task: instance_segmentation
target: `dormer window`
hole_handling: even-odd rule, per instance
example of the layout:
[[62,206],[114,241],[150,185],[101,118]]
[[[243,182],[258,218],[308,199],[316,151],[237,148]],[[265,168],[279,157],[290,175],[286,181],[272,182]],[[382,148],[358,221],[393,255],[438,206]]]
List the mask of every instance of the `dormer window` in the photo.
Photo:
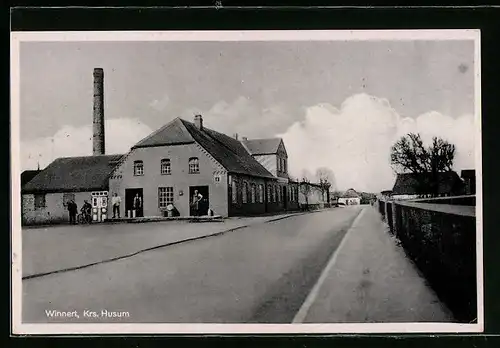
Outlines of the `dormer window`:
[[144,174],[144,168],[143,161],[134,161],[134,176],[143,176]]
[[191,174],[195,174],[199,173],[199,160],[197,157],[193,157],[189,159],[189,173]]
[[169,159],[162,159],[161,162],[161,174],[163,175],[167,175],[171,174],[171,163]]

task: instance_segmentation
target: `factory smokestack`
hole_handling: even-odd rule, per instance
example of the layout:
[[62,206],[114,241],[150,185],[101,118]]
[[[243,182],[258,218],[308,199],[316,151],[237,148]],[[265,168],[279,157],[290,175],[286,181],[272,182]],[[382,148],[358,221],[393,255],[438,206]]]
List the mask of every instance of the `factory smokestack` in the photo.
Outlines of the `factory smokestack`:
[[94,79],[94,89],[93,112],[93,155],[105,155],[105,139],[104,116],[104,73],[102,68],[95,68],[93,73]]

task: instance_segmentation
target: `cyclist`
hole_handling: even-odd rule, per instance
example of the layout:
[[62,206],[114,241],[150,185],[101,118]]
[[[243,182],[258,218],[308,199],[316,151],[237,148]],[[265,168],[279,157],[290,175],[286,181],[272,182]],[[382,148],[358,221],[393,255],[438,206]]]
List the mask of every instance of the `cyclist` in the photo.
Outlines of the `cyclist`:
[[89,201],[85,200],[83,205],[81,209],[81,214],[83,215],[85,223],[91,223],[92,219],[91,218],[91,214],[92,206],[87,202]]

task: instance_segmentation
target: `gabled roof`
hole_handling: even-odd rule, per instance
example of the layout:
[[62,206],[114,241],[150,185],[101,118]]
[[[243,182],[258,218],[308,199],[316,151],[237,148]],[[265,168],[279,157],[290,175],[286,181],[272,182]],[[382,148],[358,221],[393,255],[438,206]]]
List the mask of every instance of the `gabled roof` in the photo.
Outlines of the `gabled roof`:
[[224,134],[217,132],[205,127],[201,131],[193,123],[177,118],[172,121],[136,144],[132,149],[136,148],[182,144],[192,143],[196,142],[202,147],[229,172],[248,175],[276,179],[273,175],[247,152],[243,145],[237,140]]
[[191,143],[195,141],[191,135],[183,125],[181,118],[176,118],[171,122],[162,127],[145,138],[132,147],[132,149],[137,148],[146,147],[150,147],[166,145],[186,144]]
[[[419,192],[420,183],[427,185],[432,181],[432,173],[404,173],[402,174],[398,174],[392,191],[392,195],[405,195],[428,194],[433,192]],[[459,193],[463,186],[463,184],[457,173],[453,171],[446,172],[439,172],[437,177],[438,185],[438,194],[448,194]]]
[[340,196],[343,198],[358,198],[361,196],[353,189],[351,188],[347,190]]
[[52,162],[48,167],[43,170],[22,188],[22,193],[30,193],[43,192],[47,193],[54,192],[70,192],[87,191],[108,190],[108,178],[115,165],[123,155],[103,155],[101,156],[93,156],[77,157],[59,158]]
[[282,142],[282,138],[269,138],[267,139],[249,139],[251,140],[246,139],[241,141],[248,150],[252,155],[256,155],[277,154],[279,147]]
[[193,123],[184,120],[180,120],[183,124],[198,144],[199,144],[207,151],[224,167],[230,172],[268,178],[275,178],[272,174],[255,159],[250,155],[239,141],[226,135],[212,130],[205,127],[201,130],[196,127]]
[[42,171],[39,170],[26,170],[21,173],[21,187],[22,187],[28,183],[30,181],[38,174]]

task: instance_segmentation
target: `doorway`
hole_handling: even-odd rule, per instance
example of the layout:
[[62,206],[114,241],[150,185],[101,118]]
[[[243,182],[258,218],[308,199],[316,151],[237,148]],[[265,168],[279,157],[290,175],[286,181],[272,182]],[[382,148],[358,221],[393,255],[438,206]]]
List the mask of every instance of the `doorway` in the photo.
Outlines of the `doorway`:
[[[189,186],[190,212],[190,216],[198,216],[207,215],[209,207],[209,186]],[[198,209],[196,209],[196,205],[192,203],[193,201],[196,190],[202,196],[201,201],[198,202]]]
[[143,216],[143,201],[144,203],[143,194],[143,189],[141,188],[134,188],[132,189],[125,189],[125,216],[130,217],[128,218],[133,217],[132,212],[134,209],[134,198],[135,198],[137,194],[140,198],[141,205],[140,203],[140,205],[136,211],[136,217],[140,217]]

